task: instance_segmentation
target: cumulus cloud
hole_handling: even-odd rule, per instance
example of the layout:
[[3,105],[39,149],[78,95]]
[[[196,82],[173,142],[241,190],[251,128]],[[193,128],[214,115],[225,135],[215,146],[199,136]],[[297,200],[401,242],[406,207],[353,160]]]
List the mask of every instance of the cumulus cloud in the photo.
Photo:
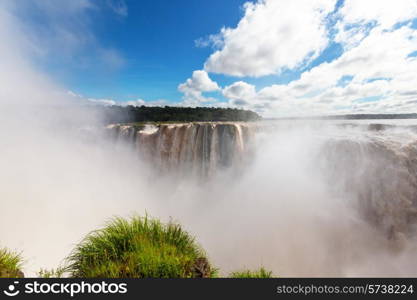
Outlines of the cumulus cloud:
[[248,106],[250,101],[255,97],[256,97],[256,93],[255,86],[242,81],[239,81],[225,87],[222,91],[223,94],[226,98],[231,99],[231,104],[235,105],[236,106]]
[[215,82],[211,80],[206,72],[202,70],[193,71],[192,78],[187,79],[185,83],[179,85],[179,90],[183,92],[185,92],[189,90],[193,90],[203,92],[215,91],[219,89],[219,87],[216,82]]
[[205,70],[210,72],[221,73],[236,76],[261,76],[278,73],[284,69],[293,69],[316,58],[327,45],[328,41],[325,19],[334,9],[336,1],[332,0],[310,0],[288,1],[262,0],[255,3],[247,2],[244,6],[245,13],[236,28],[222,28],[216,43],[221,38],[223,47],[211,55],[205,63]]
[[[405,113],[416,109],[417,95],[414,90],[417,83],[415,75],[417,68],[417,58],[408,55],[417,49],[417,31],[407,26],[404,26],[394,31],[386,31],[376,26],[359,45],[345,52],[338,58],[329,63],[323,63],[303,73],[299,79],[286,84],[279,84],[268,86],[256,92],[254,86],[240,81],[233,84],[223,90],[223,95],[232,100],[240,99],[245,101],[247,105],[256,110],[267,107],[266,115],[301,115],[355,113]],[[343,78],[350,78],[343,86],[339,84]]]
[[366,1],[360,0],[350,0],[345,2],[343,6],[340,10],[340,14],[343,18],[342,22],[345,24],[364,24],[375,20],[379,26],[384,29],[388,29],[398,23],[406,21],[415,18],[417,14],[417,1],[413,0],[391,1],[393,0],[370,0]]
[[417,1],[413,0],[407,0],[396,2],[388,0],[376,0],[364,1],[352,0],[350,1],[346,1],[339,11],[340,18],[336,25],[338,32],[335,38],[335,41],[341,43],[347,48],[358,45],[369,33],[370,29],[376,24],[378,28],[387,30],[392,29],[393,26],[402,22],[406,22],[411,20],[417,16]]
[[[288,114],[352,113],[383,113],[408,112],[417,108],[409,102],[416,99],[413,89],[417,82],[413,74],[417,68],[417,59],[406,58],[407,51],[417,46],[415,42],[415,33],[409,29],[405,28],[396,32],[375,32],[365,39],[359,47],[347,52],[338,59],[328,64],[321,65],[303,74],[300,79],[287,85],[275,85],[262,89],[257,96],[258,100],[270,101],[277,111]],[[346,75],[352,75],[352,80],[345,86],[338,86],[338,81]],[[370,97],[373,97],[374,101],[370,101]]]
[[[267,116],[360,113],[403,113],[417,110],[417,95],[414,88],[417,84],[415,73],[417,69],[417,57],[411,54],[417,52],[417,31],[413,22],[417,17],[417,4],[415,0],[397,2],[389,1],[345,1],[342,6],[333,11],[334,2],[328,0],[326,5],[319,1],[311,1],[302,5],[297,1],[260,1],[254,4],[250,2],[244,6],[245,12],[237,27],[223,29],[220,34],[222,45],[206,61],[205,70],[237,76],[261,76],[276,73],[285,68],[298,72],[303,69],[298,78],[286,84],[275,84],[258,89],[253,85],[241,80],[225,87],[222,91],[223,96],[229,100],[228,105],[253,109]],[[343,53],[312,67],[307,63],[328,47],[333,47],[337,43],[343,47]],[[284,13],[290,17],[278,18]],[[304,42],[298,42],[299,38],[305,38]]]
[[216,100],[212,98],[207,98],[203,96],[203,92],[211,92],[221,90],[217,83],[211,80],[206,71],[202,70],[197,70],[193,72],[192,77],[188,79],[183,83],[178,86],[178,90],[184,94],[183,100],[185,104],[192,106],[198,105],[202,102],[211,102]]
[[228,98],[233,99],[245,99],[253,97],[256,93],[255,88],[255,86],[242,81],[238,81],[228,86],[223,89],[223,95]]

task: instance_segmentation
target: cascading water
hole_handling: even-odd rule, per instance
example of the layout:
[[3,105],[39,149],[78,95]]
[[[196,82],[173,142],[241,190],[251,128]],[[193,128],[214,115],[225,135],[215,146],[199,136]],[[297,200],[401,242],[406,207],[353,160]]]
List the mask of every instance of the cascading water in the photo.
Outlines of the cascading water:
[[326,138],[321,146],[317,161],[328,185],[333,194],[342,195],[360,213],[363,218],[383,231],[386,237],[400,246],[407,239],[415,235],[417,227],[417,136],[414,127],[405,128],[389,126],[384,126],[380,124],[372,124],[366,129],[360,127],[360,131],[352,131],[348,136],[345,128],[345,135]]
[[[348,200],[348,205],[352,206],[365,220],[383,232],[387,239],[400,244],[408,237],[414,235],[417,225],[417,141],[414,127],[401,128],[394,126],[378,124],[363,125],[353,124],[334,124],[331,131],[322,132],[315,127],[310,133],[314,136],[314,151],[310,152],[309,168],[316,170],[311,176],[321,177],[331,195]],[[203,122],[197,123],[146,125],[112,125],[108,127],[116,141],[131,144],[152,167],[160,172],[180,174],[205,179],[212,177],[224,170],[241,168],[248,162],[253,160],[256,151],[261,151],[260,139],[274,139],[274,132],[298,130],[297,124],[263,123]]]
[[[145,125],[113,125],[105,132],[111,139],[102,139],[101,131],[87,130],[80,138],[79,132],[52,131],[53,126],[29,127],[25,134],[18,134],[19,125],[2,128],[4,146],[0,161],[1,197],[6,200],[0,211],[1,244],[20,250],[29,258],[24,273],[35,274],[41,268],[55,268],[85,234],[97,228],[112,215],[149,214],[167,222],[171,217],[190,231],[225,275],[230,271],[245,267],[254,268],[265,266],[281,276],[415,276],[417,268],[416,196],[417,192],[417,128],[396,121],[390,126],[378,124],[370,125],[350,121],[340,122],[324,121],[312,122],[280,121],[274,122],[235,123],[230,122]],[[54,251],[44,246],[54,239]],[[26,220],[16,224],[16,218]]]
[[131,126],[127,125],[112,125],[108,127],[112,131],[115,142],[129,142],[140,153],[141,157],[152,164],[153,168],[161,172],[175,171],[185,175],[192,175],[203,178],[211,177],[219,170],[226,169],[232,166],[238,167],[243,165],[244,160],[251,156],[253,133],[256,127],[246,123],[229,123],[201,122],[203,123],[171,124]]

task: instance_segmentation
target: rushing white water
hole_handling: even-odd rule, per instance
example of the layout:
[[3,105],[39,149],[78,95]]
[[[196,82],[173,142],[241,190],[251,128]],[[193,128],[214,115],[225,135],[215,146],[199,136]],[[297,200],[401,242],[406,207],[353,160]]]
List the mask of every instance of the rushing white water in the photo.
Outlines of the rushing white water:
[[[417,127],[410,125],[397,126],[379,123],[321,121],[317,122],[221,123],[173,124],[155,126],[153,130],[127,126],[112,126],[118,141],[134,145],[134,151],[147,154],[141,158],[150,161],[153,167],[157,166],[158,174],[165,173],[168,181],[174,175],[177,179],[180,169],[184,182],[197,174],[199,178],[209,180],[198,189],[203,195],[195,198],[205,198],[206,191],[215,188],[219,193],[212,193],[211,198],[224,199],[223,209],[243,214],[247,213],[243,205],[266,214],[256,214],[256,222],[272,222],[269,234],[281,236],[281,240],[270,246],[267,234],[264,241],[259,241],[259,235],[251,236],[261,245],[269,245],[255,251],[266,266],[277,259],[274,270],[282,269],[285,275],[387,275],[416,274],[416,265],[410,262],[398,265],[396,260],[415,260],[415,255],[408,257],[415,249],[417,217]],[[305,254],[302,244],[305,239],[321,244],[309,246],[323,250],[319,255],[314,251]],[[300,231],[299,238],[295,245],[286,241],[295,227]],[[293,251],[303,256],[318,255],[320,260],[314,261],[313,257],[294,257]],[[240,224],[243,220],[236,220],[231,212],[230,221]],[[296,265],[299,260],[308,260],[305,266]],[[272,211],[263,211],[262,204],[271,207]],[[213,222],[219,222],[219,215],[213,215]],[[243,253],[248,245],[242,245],[239,251]],[[274,218],[288,220],[286,225]],[[230,207],[227,201],[232,201],[236,207]],[[282,226],[286,226],[289,232],[282,232]],[[246,221],[257,229],[258,224]],[[275,248],[277,255],[269,252]],[[325,252],[329,260],[326,266]],[[270,256],[262,256],[265,251]],[[380,260],[382,256],[389,261]],[[260,228],[258,234],[264,234]],[[234,253],[239,258],[241,253]]]
[[232,165],[237,166],[244,164],[244,159],[251,156],[252,143],[254,132],[258,126],[249,123],[207,122],[198,123],[147,125],[138,126],[120,125],[112,125],[108,126],[116,143],[131,143],[138,152],[143,160],[150,162],[150,167],[162,172],[173,171],[186,176],[191,174],[205,179],[214,175],[219,170],[226,169]]
[[66,95],[64,90],[33,64],[31,35],[27,33],[8,3],[0,3],[0,36],[5,43],[0,43],[0,247],[5,246],[20,252],[25,259],[24,271],[26,275],[35,275],[39,268],[55,268],[82,238],[114,215],[149,214],[165,221],[174,218],[196,237],[223,275],[232,270],[265,266],[281,276],[417,276],[416,217],[416,122],[408,120],[371,121],[391,126],[369,125],[369,121],[287,121],[244,124],[176,124],[145,127],[138,132],[122,126],[114,139],[107,140],[96,129],[101,122]]
[[112,136],[108,140],[94,131],[80,133],[47,126],[29,128],[17,135],[13,126],[1,129],[4,145],[2,149],[0,179],[2,206],[0,212],[1,244],[22,252],[27,260],[25,272],[33,275],[41,267],[56,267],[82,237],[114,215],[149,214],[165,221],[172,217],[193,234],[206,250],[215,265],[224,273],[245,267],[254,268],[262,265],[282,276],[404,276],[417,275],[416,222],[416,173],[417,133],[412,125],[387,126],[363,124],[359,122],[301,122],[283,121],[279,122],[216,124],[212,123],[151,125],[134,129],[130,125],[111,129]]

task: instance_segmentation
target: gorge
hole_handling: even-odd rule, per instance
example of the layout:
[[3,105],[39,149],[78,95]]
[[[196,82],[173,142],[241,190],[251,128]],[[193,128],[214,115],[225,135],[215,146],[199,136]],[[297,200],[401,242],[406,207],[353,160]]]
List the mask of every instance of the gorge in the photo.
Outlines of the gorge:
[[[30,259],[24,270],[25,274],[34,274],[40,267],[55,268],[80,238],[112,216],[129,216],[134,213],[151,215],[166,221],[173,218],[193,233],[209,255],[214,264],[226,272],[242,267],[255,268],[263,266],[282,276],[413,276],[416,270],[417,188],[417,131],[413,120],[375,121],[320,121],[205,122],[183,123],[115,124],[105,129],[103,135],[98,127],[85,132],[59,129],[53,126],[29,127],[24,135],[12,134],[17,126],[2,129],[5,145],[1,159],[2,197],[12,199],[0,212],[2,228],[15,223],[17,211],[25,226],[16,225],[14,231],[2,231],[2,242],[12,249],[19,249]],[[53,249],[48,250],[43,247],[50,239],[55,241]]]
[[[266,140],[272,139],[276,145],[285,146],[286,140],[279,141],[275,139],[284,132],[292,132],[297,131],[297,135],[307,134],[311,142],[305,149],[309,149],[307,156],[301,157],[299,163],[308,169],[312,177],[320,179],[330,197],[342,198],[367,222],[378,229],[387,239],[401,247],[408,238],[414,238],[417,222],[417,154],[416,127],[375,123],[363,124],[345,121],[325,124],[318,122],[308,126],[294,122],[210,122],[126,125],[108,125],[114,142],[131,144],[137,153],[161,174],[172,172],[177,176],[187,176],[206,180],[216,176],[216,173],[233,169],[244,173],[245,164],[250,164],[261,154]],[[279,166],[276,172],[281,172],[284,166]],[[277,150],[276,155],[283,155]]]

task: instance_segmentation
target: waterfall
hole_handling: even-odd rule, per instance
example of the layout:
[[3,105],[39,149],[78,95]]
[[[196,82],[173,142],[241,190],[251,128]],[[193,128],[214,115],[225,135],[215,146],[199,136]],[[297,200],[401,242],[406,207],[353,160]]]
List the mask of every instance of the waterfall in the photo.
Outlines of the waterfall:
[[234,166],[238,166],[248,156],[251,142],[254,136],[249,132],[253,131],[253,126],[249,123],[207,122],[199,123],[186,123],[133,126],[135,125],[110,125],[111,134],[117,143],[127,142],[134,146],[136,151],[157,170],[164,172],[173,171],[183,174],[190,174],[200,177],[209,177],[213,175],[220,169],[226,169]]
[[321,166],[326,181],[334,194],[342,194],[363,218],[385,232],[390,239],[398,240],[410,235],[414,235],[417,224],[417,139],[397,140],[392,136],[379,133],[362,139],[335,138],[324,142],[320,150],[317,160]]
[[[385,233],[390,239],[397,240],[407,235],[412,235],[417,225],[417,143],[415,127],[403,128],[378,124],[363,125],[359,124],[337,124],[325,132],[310,127],[308,134],[316,135],[313,139],[317,146],[308,159],[311,163],[311,168],[316,171],[311,176],[320,177],[333,197],[346,199],[362,217]],[[222,170],[238,170],[254,157],[256,150],[261,151],[259,143],[254,143],[256,133],[267,133],[265,139],[284,144],[288,141],[276,141],[273,132],[300,131],[294,123],[287,126],[265,123],[261,125],[253,123],[225,122],[202,122],[197,123],[146,125],[139,126],[129,125],[109,125],[115,142],[128,142],[157,172],[204,179],[212,177]]]

